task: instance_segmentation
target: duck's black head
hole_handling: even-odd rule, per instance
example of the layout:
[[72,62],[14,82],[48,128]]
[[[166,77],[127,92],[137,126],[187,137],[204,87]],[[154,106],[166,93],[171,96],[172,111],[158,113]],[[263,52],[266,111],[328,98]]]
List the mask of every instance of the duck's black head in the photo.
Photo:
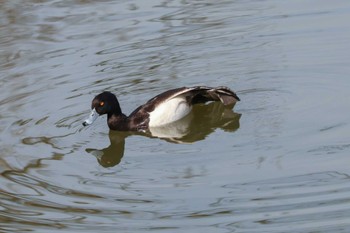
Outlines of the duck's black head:
[[97,118],[100,115],[107,114],[108,116],[109,117],[113,115],[120,115],[122,114],[120,106],[118,101],[116,97],[113,93],[106,91],[96,96],[95,97],[92,101],[91,108],[92,110],[90,115],[89,118],[84,121],[83,124],[85,126],[92,124]]
[[119,103],[116,97],[113,93],[105,91],[98,95],[94,98],[91,105],[91,109],[95,109],[96,111],[99,115],[108,114],[117,114],[117,115],[122,113],[121,110]]

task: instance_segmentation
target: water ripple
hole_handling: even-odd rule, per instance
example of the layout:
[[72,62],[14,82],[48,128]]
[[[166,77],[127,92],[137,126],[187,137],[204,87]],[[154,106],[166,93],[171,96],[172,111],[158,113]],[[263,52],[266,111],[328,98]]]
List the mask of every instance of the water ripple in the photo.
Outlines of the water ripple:
[[[349,175],[336,172],[315,173],[298,176],[270,179],[252,182],[227,184],[222,186],[211,186],[215,193],[221,193],[222,197],[213,198],[210,192],[197,200],[185,196],[169,195],[164,196],[172,186],[165,185],[166,181],[159,179],[155,180],[149,179],[136,182],[131,182],[132,177],[121,177],[117,180],[113,180],[111,174],[105,177],[110,180],[99,181],[98,177],[91,179],[80,177],[70,177],[79,180],[79,190],[49,183],[45,180],[21,172],[9,171],[2,173],[2,179],[7,179],[7,187],[1,187],[1,206],[0,215],[8,222],[16,222],[20,226],[27,227],[32,224],[43,227],[48,226],[59,228],[67,228],[76,229],[88,225],[95,229],[94,224],[98,223],[100,227],[109,227],[117,218],[126,220],[137,219],[141,221],[152,220],[158,220],[144,227],[127,227],[126,223],[120,223],[119,229],[160,229],[187,228],[190,224],[202,228],[224,229],[234,231],[238,230],[244,232],[280,232],[284,224],[297,223],[296,232],[311,231],[321,225],[325,229],[336,230],[340,228],[350,229],[350,225],[345,221],[350,213],[350,195]],[[207,187],[204,183],[194,186],[190,184],[178,186],[177,191],[195,188],[200,189]],[[175,206],[188,206],[197,202],[201,203],[200,209],[190,208],[171,209]],[[88,191],[88,187],[94,187],[97,189]],[[201,179],[200,175],[191,179]]]

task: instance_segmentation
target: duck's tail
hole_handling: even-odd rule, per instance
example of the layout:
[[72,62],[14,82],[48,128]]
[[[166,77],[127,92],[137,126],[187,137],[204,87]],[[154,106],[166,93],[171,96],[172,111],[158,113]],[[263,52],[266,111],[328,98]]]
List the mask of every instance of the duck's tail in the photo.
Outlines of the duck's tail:
[[220,101],[226,106],[234,106],[234,104],[238,101],[240,101],[240,98],[236,95],[237,94],[227,87],[223,86],[215,87],[216,88],[210,87],[198,86],[200,87],[195,87],[194,91],[198,92],[197,93],[192,100],[192,103],[204,103],[208,101]]

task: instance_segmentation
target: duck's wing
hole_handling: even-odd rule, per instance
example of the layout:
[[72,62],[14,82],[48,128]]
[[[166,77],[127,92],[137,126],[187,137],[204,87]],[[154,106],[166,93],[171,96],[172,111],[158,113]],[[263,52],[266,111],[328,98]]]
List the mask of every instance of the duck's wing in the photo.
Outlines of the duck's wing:
[[225,105],[230,105],[234,104],[238,101],[240,101],[239,97],[232,90],[227,87],[223,86],[216,87],[198,86],[193,87],[184,87],[170,90],[160,94],[151,99],[147,102],[145,106],[147,105],[155,107],[161,103],[167,101],[176,97],[183,96],[188,100],[189,104],[204,103],[210,101],[221,101]]
[[146,104],[142,105],[133,111],[130,116],[135,114],[140,111],[152,112],[158,105],[176,97],[183,96],[187,99],[189,104],[204,103],[210,101],[221,101],[224,105],[228,106],[233,105],[241,99],[236,95],[236,93],[229,88],[224,86],[215,87],[198,86],[193,87],[183,87],[169,90],[158,95],[147,101]]

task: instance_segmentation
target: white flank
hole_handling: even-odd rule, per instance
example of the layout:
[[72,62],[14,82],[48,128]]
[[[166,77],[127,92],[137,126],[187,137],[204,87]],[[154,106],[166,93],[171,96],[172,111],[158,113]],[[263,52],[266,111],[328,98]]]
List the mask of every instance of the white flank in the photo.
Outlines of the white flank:
[[181,97],[178,97],[174,98],[164,102],[157,106],[155,110],[150,113],[150,119],[149,126],[152,127],[156,127],[165,125],[178,120],[184,117],[191,111],[192,107],[188,105],[185,98]]

